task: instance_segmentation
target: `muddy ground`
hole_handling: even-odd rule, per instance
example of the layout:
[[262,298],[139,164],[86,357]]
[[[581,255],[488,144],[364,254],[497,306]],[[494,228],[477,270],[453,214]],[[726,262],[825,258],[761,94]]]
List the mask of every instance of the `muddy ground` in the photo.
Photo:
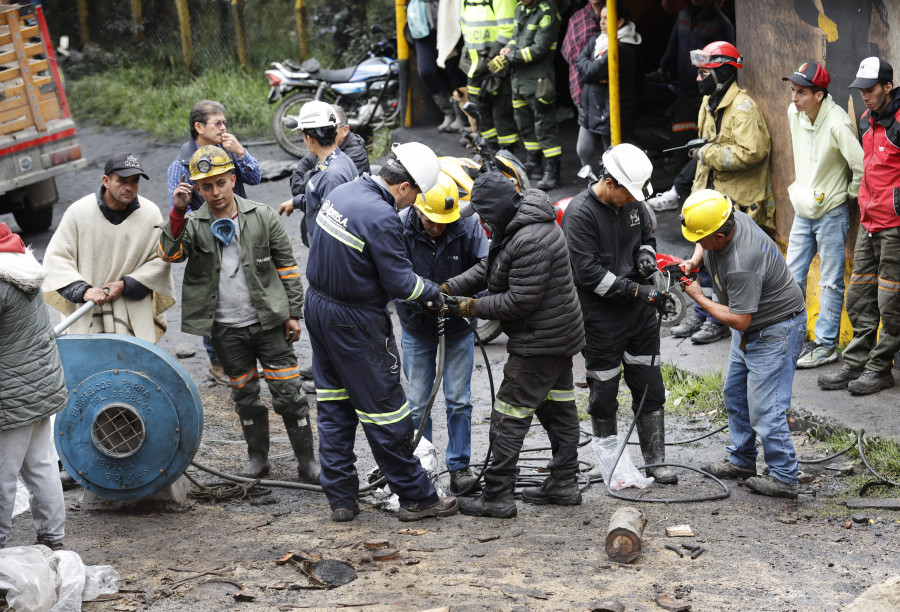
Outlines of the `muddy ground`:
[[[843,479],[820,466],[806,466],[810,479],[798,501],[764,498],[730,482],[730,497],[722,501],[672,504],[626,502],[611,498],[600,484],[585,490],[583,504],[576,507],[538,507],[519,502],[519,516],[511,520],[478,519],[462,516],[400,524],[395,516],[362,501],[362,513],[351,523],[334,524],[322,494],[278,488],[249,499],[218,501],[193,497],[187,506],[170,511],[89,512],[81,509],[79,490],[68,492],[67,547],[79,553],[87,564],[111,564],[122,576],[118,600],[85,604],[85,610],[209,611],[319,609],[422,610],[449,606],[453,610],[591,610],[600,599],[617,599],[629,610],[660,610],[654,599],[662,593],[697,610],[840,610],[866,588],[896,573],[900,563],[900,514],[867,510],[845,529],[851,511],[836,511],[826,501],[843,487]],[[199,338],[180,334],[179,307],[169,310],[170,329],[159,345],[169,352],[195,351],[195,356],[181,360],[203,397],[205,429],[197,460],[231,471],[240,466],[245,450],[226,388],[212,386],[205,377],[206,361]],[[82,147],[97,155],[88,169],[58,181],[63,204],[96,190],[107,151],[131,149],[140,155],[153,180],[140,190],[168,212],[163,175],[178,145],[156,143],[145,135],[114,130],[82,129]],[[647,519],[641,556],[631,565],[612,564],[603,549],[609,518],[616,509],[629,505],[639,508]],[[275,561],[291,551],[350,563],[359,577],[332,590],[316,588],[293,561],[279,566]],[[482,458],[486,450],[490,397],[485,366],[478,359],[473,379],[473,456]],[[626,493],[639,497],[699,497],[716,493],[717,488],[694,472],[679,470],[681,484]],[[689,446],[670,447],[669,461],[694,465],[721,457],[727,436],[721,433]],[[272,478],[294,480],[296,467],[281,423],[273,422]],[[690,438],[714,427],[705,420],[668,419],[669,440]],[[252,198],[275,205],[289,196],[286,179],[249,189]],[[387,539],[400,551],[397,560],[376,563],[363,542]],[[32,544],[34,535],[28,514],[15,518],[11,545]],[[495,379],[499,379],[505,355],[503,336],[487,350]],[[356,437],[360,473],[374,466],[362,433]],[[705,551],[695,559],[667,550],[665,545],[699,544]],[[262,159],[290,160],[272,146],[247,147]],[[302,264],[306,261],[296,218],[286,222]],[[695,535],[687,538],[667,538],[666,527],[689,523]],[[799,432],[794,436],[800,456],[822,456]],[[526,448],[546,447],[546,437],[538,426],[526,441]],[[50,232],[25,237],[42,255]],[[438,415],[435,429],[440,459],[444,455],[443,419]],[[207,485],[218,480],[193,468],[188,474]],[[307,338],[296,347],[301,363],[309,363]],[[240,588],[253,602],[237,602],[233,596]],[[537,461],[523,463],[527,471],[544,463],[539,452]],[[593,451],[584,445],[580,458],[589,463]],[[620,413],[620,428],[627,427],[626,413]],[[181,267],[174,267],[176,283],[180,285]],[[586,391],[579,390],[579,404],[586,403]],[[12,216],[0,216],[16,230]],[[440,397],[434,413],[444,412]],[[59,205],[54,226],[65,207]],[[576,378],[584,365],[576,361]]]

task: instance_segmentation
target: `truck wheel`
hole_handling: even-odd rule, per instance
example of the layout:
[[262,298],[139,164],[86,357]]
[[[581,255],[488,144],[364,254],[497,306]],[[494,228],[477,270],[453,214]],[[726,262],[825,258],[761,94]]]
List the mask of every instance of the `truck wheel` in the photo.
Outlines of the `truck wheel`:
[[497,320],[486,320],[476,319],[477,327],[477,337],[483,344],[487,344],[494,340],[502,333],[501,322]]
[[36,233],[45,231],[51,226],[53,210],[52,205],[47,207],[38,209],[20,209],[13,211],[14,218],[22,232],[26,234]]

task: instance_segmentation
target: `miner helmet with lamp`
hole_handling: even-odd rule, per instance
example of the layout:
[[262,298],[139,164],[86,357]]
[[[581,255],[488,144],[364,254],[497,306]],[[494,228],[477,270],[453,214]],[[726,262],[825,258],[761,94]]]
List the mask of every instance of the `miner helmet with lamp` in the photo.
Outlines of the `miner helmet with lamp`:
[[198,148],[191,157],[189,164],[190,179],[195,182],[203,178],[215,176],[227,172],[233,172],[235,168],[233,161],[229,155],[220,147],[213,145],[206,145]]

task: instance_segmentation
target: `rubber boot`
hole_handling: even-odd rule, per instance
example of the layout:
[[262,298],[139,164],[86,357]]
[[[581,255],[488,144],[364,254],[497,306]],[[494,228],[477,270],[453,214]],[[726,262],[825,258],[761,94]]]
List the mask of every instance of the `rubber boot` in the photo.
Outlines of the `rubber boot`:
[[546,478],[540,487],[525,488],[522,492],[522,500],[528,503],[543,505],[551,504],[568,506],[581,504],[582,496],[578,486],[577,471],[569,470],[551,470],[551,474]]
[[284,417],[284,422],[287,434],[298,463],[298,475],[301,481],[319,485],[320,467],[314,456],[312,428],[308,417],[300,421]]
[[[615,417],[609,419],[605,419],[591,416],[592,432],[594,438],[604,438],[617,435],[617,421]],[[602,472],[599,461],[594,466],[588,473],[588,477],[593,480],[598,479],[602,479]]]
[[561,185],[560,178],[560,156],[556,156],[551,158],[545,158],[544,163],[544,172],[543,176],[537,185],[537,189],[544,190],[549,190],[557,188]]
[[[646,464],[665,463],[665,443],[664,414],[662,410],[657,410],[652,412],[641,414],[637,421],[637,429],[641,450]],[[665,484],[676,484],[679,480],[674,471],[668,467],[646,468],[647,476],[653,476],[658,483]]]
[[607,419],[591,416],[592,432],[594,437],[600,438],[604,438],[617,435],[617,421],[615,417]]
[[441,93],[431,96],[443,115],[443,122],[437,127],[438,131],[446,133],[451,133],[457,130],[451,127],[456,118],[450,102],[449,94],[445,93]]
[[525,171],[529,179],[533,180],[537,180],[541,178],[541,167],[542,155],[540,151],[526,151]]
[[236,475],[248,478],[257,478],[269,474],[269,465],[268,458],[270,442],[268,413],[263,413],[253,419],[242,419],[241,423],[244,437],[247,444],[249,461],[243,470],[239,471]]
[[470,126],[468,117],[462,110],[461,106],[456,101],[451,99],[450,103],[454,114],[454,119],[450,126],[450,131],[460,132],[461,131],[470,131]]

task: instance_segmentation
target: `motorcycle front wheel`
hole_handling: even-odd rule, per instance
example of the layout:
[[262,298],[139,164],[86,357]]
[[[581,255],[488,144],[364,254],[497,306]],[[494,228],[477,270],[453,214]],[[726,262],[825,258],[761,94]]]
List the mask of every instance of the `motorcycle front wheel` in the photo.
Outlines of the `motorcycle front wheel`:
[[299,92],[284,98],[275,111],[273,122],[273,129],[275,138],[280,147],[288,153],[298,158],[304,158],[309,152],[304,143],[303,135],[299,130],[295,131],[290,128],[296,124],[296,119],[299,115],[301,107],[308,102],[315,100],[315,92]]

